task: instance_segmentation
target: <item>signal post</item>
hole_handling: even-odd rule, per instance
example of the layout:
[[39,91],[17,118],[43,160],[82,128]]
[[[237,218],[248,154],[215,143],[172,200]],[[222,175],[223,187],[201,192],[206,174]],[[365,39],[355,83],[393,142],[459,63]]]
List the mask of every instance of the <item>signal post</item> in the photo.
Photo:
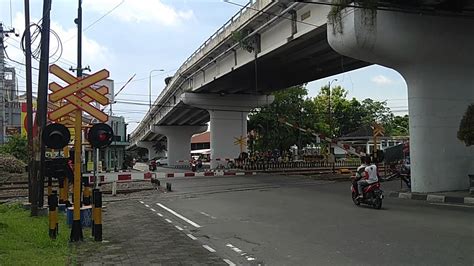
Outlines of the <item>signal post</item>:
[[[67,101],[66,104],[49,113],[48,116],[51,121],[60,121],[62,117],[69,116],[69,114],[74,113],[74,176],[73,221],[70,238],[72,242],[83,240],[82,228],[80,219],[81,187],[82,178],[81,167],[82,134],[82,111],[84,111],[98,120],[105,123],[108,119],[108,115],[88,103],[95,101],[103,105],[107,105],[109,101],[105,95],[108,91],[107,87],[102,87],[96,90],[89,86],[109,77],[109,72],[104,69],[85,78],[75,77],[59,67],[55,65],[50,65],[50,72],[68,84],[64,87],[55,82],[50,83],[49,87],[52,92],[49,96],[50,102]],[[112,140],[113,133],[104,137],[106,140],[108,136]],[[101,126],[106,124],[97,124]]]

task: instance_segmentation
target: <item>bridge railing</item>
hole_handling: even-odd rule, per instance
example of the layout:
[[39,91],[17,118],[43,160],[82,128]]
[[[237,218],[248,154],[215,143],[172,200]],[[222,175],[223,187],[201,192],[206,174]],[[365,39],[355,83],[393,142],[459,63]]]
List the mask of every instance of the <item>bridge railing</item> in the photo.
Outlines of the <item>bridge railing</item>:
[[[175,86],[176,80],[180,79],[180,75],[188,69],[192,65],[201,58],[208,52],[214,48],[222,41],[229,37],[233,31],[237,29],[255,14],[259,13],[264,8],[269,4],[273,2],[273,0],[251,0],[245,5],[225,23],[217,30],[196,50],[190,55],[176,72],[173,77],[168,86],[165,87],[153,104],[153,107],[149,110],[145,116],[145,118],[149,116],[154,108],[159,105],[160,102],[170,89]],[[137,128],[137,135],[134,130],[131,135],[132,138],[139,138],[144,134],[139,133],[146,130],[146,126],[141,123]],[[151,123],[154,121],[147,121],[147,123]],[[164,107],[170,109],[170,107]]]

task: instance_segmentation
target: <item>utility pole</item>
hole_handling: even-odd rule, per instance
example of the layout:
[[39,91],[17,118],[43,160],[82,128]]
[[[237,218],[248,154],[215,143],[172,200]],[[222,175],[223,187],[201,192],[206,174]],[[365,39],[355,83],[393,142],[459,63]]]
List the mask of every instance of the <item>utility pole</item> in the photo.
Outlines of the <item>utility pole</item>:
[[9,35],[7,34],[10,33],[14,33],[14,29],[9,30],[5,30],[3,29],[3,25],[4,24],[0,23],[0,90],[1,104],[0,111],[2,115],[1,122],[1,133],[2,131],[1,141],[2,145],[5,141],[5,134],[6,130],[5,115],[5,88],[4,84],[5,74],[5,61],[4,48],[5,50],[4,41],[4,37]]
[[28,149],[28,169],[29,191],[29,201],[31,204],[31,216],[38,216],[37,187],[37,180],[35,174],[34,166],[33,133],[33,125],[32,82],[31,54],[31,44],[30,25],[30,21],[29,0],[24,0],[25,16],[25,45],[24,43],[25,50],[26,84],[26,103],[27,107],[26,122],[27,131]]
[[[73,222],[70,237],[70,242],[77,242],[83,240],[83,236],[82,227],[80,219],[81,184],[82,178],[81,168],[82,138],[82,111],[79,109],[75,111],[74,156],[74,196],[73,201],[74,205],[73,216]],[[77,77],[80,78],[82,77],[82,11],[82,0],[78,0],[78,14],[75,22],[77,25],[78,34],[77,43]]]
[[38,168],[36,169],[37,177],[37,181],[39,181],[38,188],[38,206],[43,208],[44,200],[44,187],[45,157],[45,146],[42,140],[41,136],[43,128],[46,126],[47,120],[46,118],[47,114],[48,78],[49,70],[49,52],[50,30],[50,22],[51,0],[44,0],[43,5],[43,13],[41,35],[41,49],[39,77],[38,84],[38,101],[37,99],[38,109],[36,115],[37,126],[38,126],[36,143],[37,147],[35,159],[38,164]]

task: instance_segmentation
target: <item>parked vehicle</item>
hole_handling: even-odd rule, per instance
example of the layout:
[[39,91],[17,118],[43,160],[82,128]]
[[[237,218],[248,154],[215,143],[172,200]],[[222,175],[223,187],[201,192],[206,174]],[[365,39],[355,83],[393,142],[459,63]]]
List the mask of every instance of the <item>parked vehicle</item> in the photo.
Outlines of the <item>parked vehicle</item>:
[[164,158],[158,158],[160,159],[156,160],[157,165],[159,166],[164,165],[168,165],[168,158],[166,157],[162,157]]
[[358,199],[357,196],[358,196],[357,187],[354,186],[358,183],[354,182],[351,184],[352,199],[355,205],[360,205],[361,203],[373,206],[376,209],[381,209],[382,205],[382,201],[384,197],[383,192],[380,188],[381,188],[380,182],[373,183],[367,186],[363,189],[363,193],[364,197],[362,199]]

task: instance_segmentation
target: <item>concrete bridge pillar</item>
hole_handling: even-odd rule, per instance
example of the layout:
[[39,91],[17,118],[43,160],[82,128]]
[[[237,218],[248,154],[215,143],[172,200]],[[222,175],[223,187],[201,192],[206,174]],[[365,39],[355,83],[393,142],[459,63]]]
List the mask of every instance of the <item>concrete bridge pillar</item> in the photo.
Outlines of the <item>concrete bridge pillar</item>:
[[[233,94],[229,95],[209,94],[184,93],[181,100],[186,104],[208,110],[210,116],[211,148],[211,168],[216,168],[218,165],[223,163],[225,159],[234,159],[239,156],[241,149],[241,145],[237,143],[238,139],[243,139],[246,145],[247,129],[247,116],[249,111],[253,108],[270,104],[274,101],[274,96],[258,95],[241,95]],[[242,151],[247,151],[247,146],[242,144]]]
[[189,165],[189,161],[191,157],[191,137],[195,134],[201,133],[207,131],[207,125],[200,125],[198,126],[156,126],[151,130],[155,133],[161,134],[167,136],[167,142],[168,164],[171,166]]
[[468,174],[474,172],[474,149],[465,147],[457,138],[457,133],[462,116],[468,105],[474,102],[474,69],[472,65],[474,54],[471,49],[474,45],[474,20],[458,17],[424,16],[399,12],[379,11],[374,17],[368,10],[348,8],[341,12],[342,21],[333,32],[333,25],[328,24],[328,40],[331,47],[341,54],[361,60],[390,67],[400,72],[407,82],[408,91],[412,188],[413,192],[429,192],[468,189]]
[[137,146],[141,148],[144,148],[148,150],[148,159],[150,160],[156,157],[160,156],[164,157],[166,153],[162,152],[158,153],[153,146],[156,143],[153,141],[139,141],[138,143],[137,141]]

